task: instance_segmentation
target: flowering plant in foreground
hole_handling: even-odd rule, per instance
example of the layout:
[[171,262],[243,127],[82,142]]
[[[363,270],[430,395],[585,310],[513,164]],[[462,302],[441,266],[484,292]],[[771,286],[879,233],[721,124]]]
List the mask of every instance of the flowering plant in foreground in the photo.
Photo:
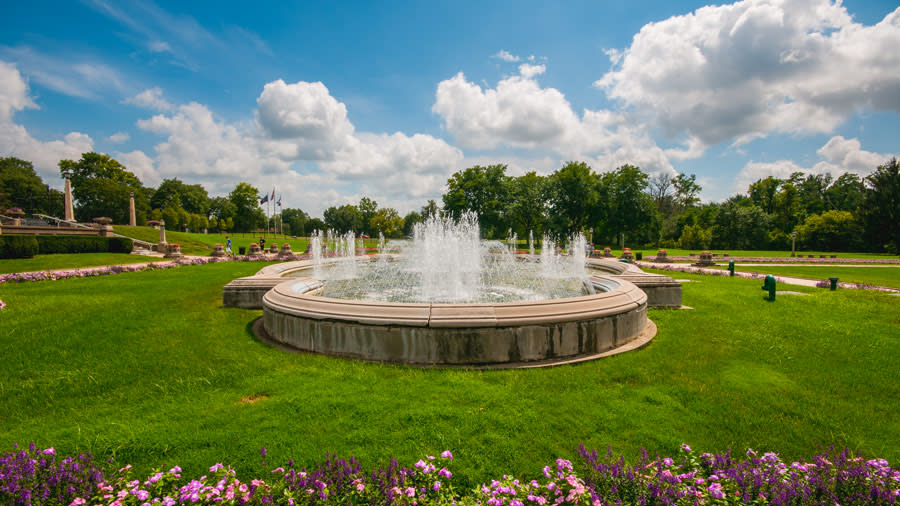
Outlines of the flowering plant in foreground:
[[393,458],[388,466],[366,473],[355,459],[345,460],[332,456],[310,468],[296,468],[292,460],[284,467],[264,468],[259,477],[241,480],[233,469],[217,463],[197,478],[186,477],[179,466],[154,470],[148,476],[136,476],[131,466],[101,470],[89,456],[58,458],[53,448],[39,449],[33,445],[0,455],[0,503],[12,505],[141,506],[194,504],[201,505],[422,505],[473,506],[622,505],[678,504],[691,505],[743,504],[804,505],[892,505],[900,502],[900,471],[893,470],[884,459],[867,459],[849,452],[827,452],[807,461],[786,463],[775,452],[761,455],[750,449],[739,459],[725,454],[695,453],[686,444],[675,458],[651,458],[645,451],[638,463],[630,464],[609,450],[602,459],[596,451],[580,446],[576,464],[562,458],[544,468],[538,479],[519,479],[508,475],[465,491],[454,488],[450,465],[454,457],[449,450],[437,456],[425,456],[408,469],[400,466]]

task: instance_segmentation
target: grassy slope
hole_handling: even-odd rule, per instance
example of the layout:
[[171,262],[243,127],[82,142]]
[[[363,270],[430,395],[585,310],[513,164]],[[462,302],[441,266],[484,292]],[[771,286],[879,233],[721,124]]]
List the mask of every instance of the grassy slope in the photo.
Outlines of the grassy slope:
[[151,260],[161,260],[137,255],[118,253],[80,253],[78,254],[60,254],[38,255],[30,259],[0,259],[0,274],[7,273],[65,269],[96,266],[136,263],[147,262]]
[[[175,243],[180,244],[182,253],[198,255],[208,255],[212,250],[212,245],[196,239],[195,236],[204,234],[190,234],[181,232],[166,230],[166,239],[167,243]],[[114,225],[114,231],[119,234],[152,243],[157,243],[160,238],[160,234],[159,230],[149,227],[133,227],[122,225]]]
[[[221,286],[233,278],[254,273],[261,263],[228,263],[94,278],[0,286],[0,297],[10,305],[0,315],[0,347],[5,350],[0,366],[0,448],[32,440],[68,453],[86,450],[135,464],[141,469],[178,463],[197,474],[216,461],[232,462],[245,471],[256,470],[259,446],[269,447],[269,461],[310,463],[328,451],[359,456],[367,464],[382,462],[391,454],[408,462],[449,447],[455,452],[460,477],[471,483],[508,473],[532,475],[556,456],[571,456],[578,442],[634,454],[641,448],[673,454],[682,441],[700,450],[752,448],[782,452],[788,458],[809,454],[825,444],[845,445],[893,460],[900,458],[900,422],[895,411],[900,385],[884,375],[900,361],[900,298],[868,292],[811,290],[808,297],[781,296],[776,303],[765,302],[758,281],[685,275],[700,282],[684,284],[684,301],[694,311],[650,311],[661,332],[646,349],[582,365],[537,370],[503,371],[425,370],[282,352],[255,341],[247,328],[261,311],[220,308]],[[255,395],[269,396],[252,404],[240,400]]]
[[[896,288],[900,288],[900,266],[894,267],[854,267],[810,264],[799,266],[742,266],[736,263],[736,270],[739,271],[788,276],[819,280],[824,280],[836,276],[842,282],[859,283]],[[717,268],[727,268],[727,266],[718,265]]]

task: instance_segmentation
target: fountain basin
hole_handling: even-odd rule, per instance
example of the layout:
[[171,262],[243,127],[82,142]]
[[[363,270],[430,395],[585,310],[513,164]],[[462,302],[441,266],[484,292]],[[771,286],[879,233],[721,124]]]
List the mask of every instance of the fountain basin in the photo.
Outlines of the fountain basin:
[[263,328],[267,338],[295,349],[338,356],[383,362],[445,366],[487,366],[497,364],[541,364],[589,358],[651,339],[656,330],[647,317],[647,295],[631,282],[593,275],[591,282],[606,292],[561,299],[504,303],[452,304],[424,303],[389,303],[320,297],[321,283],[314,278],[295,278],[278,284],[263,296]]

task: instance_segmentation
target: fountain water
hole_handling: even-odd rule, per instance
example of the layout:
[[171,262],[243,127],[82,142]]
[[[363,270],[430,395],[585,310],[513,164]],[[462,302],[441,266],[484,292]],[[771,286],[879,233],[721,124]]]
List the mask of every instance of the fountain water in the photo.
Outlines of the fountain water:
[[[377,262],[358,262],[346,247],[351,235],[336,238],[334,258],[313,257],[314,277],[325,281],[323,296],[346,299],[392,302],[433,302],[452,303],[530,301],[571,297],[593,293],[593,285],[587,282],[589,276],[585,268],[583,252],[585,240],[579,233],[569,240],[570,256],[554,253],[553,242],[547,237],[540,264],[518,259],[509,246],[497,241],[484,241],[480,239],[477,217],[473,214],[464,214],[459,221],[433,216],[415,227],[413,240],[409,242],[394,241],[378,248],[383,252],[386,248],[400,253],[390,260],[382,253]],[[512,233],[509,242],[515,244],[516,236]]]

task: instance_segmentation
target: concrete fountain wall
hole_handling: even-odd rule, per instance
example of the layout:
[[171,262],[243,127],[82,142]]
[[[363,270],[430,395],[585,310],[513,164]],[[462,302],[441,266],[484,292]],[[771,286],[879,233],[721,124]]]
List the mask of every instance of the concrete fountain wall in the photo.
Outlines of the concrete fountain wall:
[[263,296],[263,327],[268,338],[296,349],[332,355],[384,362],[446,366],[481,366],[495,364],[545,363],[596,358],[600,354],[626,346],[645,344],[655,333],[655,327],[647,318],[647,295],[632,283],[594,276],[591,281],[611,291],[579,297],[529,302],[486,304],[386,303],[318,297],[321,284],[313,278],[300,278],[278,284]]
[[[264,267],[256,275],[231,281],[223,290],[223,305],[227,307],[263,308],[263,318],[256,328],[261,337],[294,349],[366,360],[424,365],[481,367],[534,366],[582,361],[637,348],[647,343],[656,334],[656,327],[647,317],[647,307],[681,307],[681,285],[668,277],[645,273],[633,265],[610,260],[588,259],[586,267],[594,274],[589,280],[602,292],[579,297],[523,302],[483,304],[389,303],[321,297],[323,282],[311,277],[314,264],[308,260],[283,263]],[[372,261],[372,257],[359,257],[358,262]]]

